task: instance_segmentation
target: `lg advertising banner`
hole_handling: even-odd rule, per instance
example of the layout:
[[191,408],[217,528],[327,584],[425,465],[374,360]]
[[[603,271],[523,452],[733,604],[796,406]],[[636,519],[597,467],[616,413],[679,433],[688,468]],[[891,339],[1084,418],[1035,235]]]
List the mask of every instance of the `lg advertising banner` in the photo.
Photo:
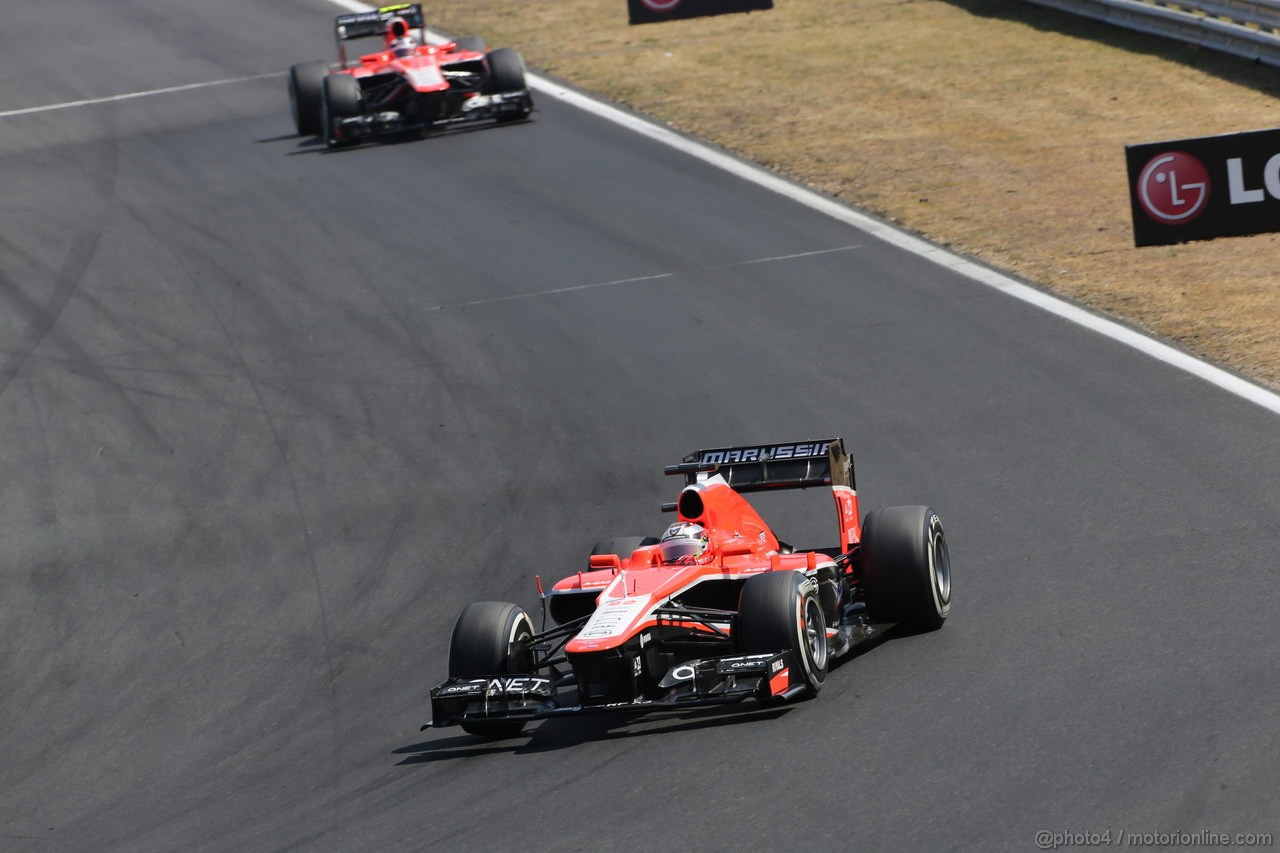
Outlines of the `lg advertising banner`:
[[770,9],[774,6],[772,0],[628,0],[629,24],[652,23],[676,19],[731,13],[736,13]]
[[1197,240],[1280,231],[1280,128],[1215,136],[1126,146],[1135,246],[1165,245]]

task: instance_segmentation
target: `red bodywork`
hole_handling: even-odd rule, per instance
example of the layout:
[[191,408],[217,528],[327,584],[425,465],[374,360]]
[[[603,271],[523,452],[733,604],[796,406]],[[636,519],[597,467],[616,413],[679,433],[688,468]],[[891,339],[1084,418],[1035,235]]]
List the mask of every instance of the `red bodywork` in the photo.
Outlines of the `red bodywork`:
[[450,85],[444,74],[443,65],[472,61],[480,62],[484,61],[484,53],[460,49],[454,41],[439,46],[419,45],[410,56],[397,56],[389,49],[360,56],[358,64],[353,64],[336,72],[350,75],[358,79],[387,74],[396,75],[404,81],[405,87],[421,94],[448,91]]
[[[702,509],[696,515],[678,511],[679,520],[701,524],[708,530],[711,543],[707,556],[678,564],[663,564],[659,546],[646,546],[626,555],[598,555],[590,558],[590,570],[564,579],[555,585],[551,595],[581,595],[600,590],[592,617],[564,649],[569,655],[602,651],[620,646],[646,629],[657,626],[659,619],[652,611],[662,603],[679,597],[683,591],[710,580],[739,580],[767,571],[798,571],[813,575],[824,568],[833,574],[838,570],[833,555],[818,552],[784,553],[776,536],[748,501],[717,476],[686,488],[677,506]],[[831,486],[838,517],[841,552],[853,551],[861,536],[857,494],[850,486]],[[712,628],[699,622],[673,622],[669,615],[663,615],[662,624],[715,635]]]

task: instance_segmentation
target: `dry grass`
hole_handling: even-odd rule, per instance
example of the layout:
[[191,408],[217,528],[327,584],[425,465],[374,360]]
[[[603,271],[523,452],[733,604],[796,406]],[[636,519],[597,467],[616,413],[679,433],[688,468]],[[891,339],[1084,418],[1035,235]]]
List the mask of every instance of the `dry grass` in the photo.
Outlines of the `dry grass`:
[[1123,153],[1124,144],[1280,125],[1280,71],[1113,28],[1010,0],[777,0],[774,11],[629,27],[623,0],[439,0],[431,5],[432,24],[448,32],[482,32],[491,44],[518,46],[530,65],[667,121],[931,238],[1130,321],[1273,386],[1280,386],[1280,294],[1275,284],[1277,236],[1266,235],[1160,248],[1133,249]]

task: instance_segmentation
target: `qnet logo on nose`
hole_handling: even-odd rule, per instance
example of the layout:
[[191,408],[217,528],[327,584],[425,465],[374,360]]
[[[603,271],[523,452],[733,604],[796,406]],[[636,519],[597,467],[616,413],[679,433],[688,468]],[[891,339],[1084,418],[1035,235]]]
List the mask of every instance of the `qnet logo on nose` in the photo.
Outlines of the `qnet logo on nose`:
[[1144,211],[1156,221],[1171,225],[1191,222],[1203,212],[1207,205],[1210,189],[1208,170],[1199,159],[1179,150],[1157,154],[1141,171],[1137,185],[1139,201]]

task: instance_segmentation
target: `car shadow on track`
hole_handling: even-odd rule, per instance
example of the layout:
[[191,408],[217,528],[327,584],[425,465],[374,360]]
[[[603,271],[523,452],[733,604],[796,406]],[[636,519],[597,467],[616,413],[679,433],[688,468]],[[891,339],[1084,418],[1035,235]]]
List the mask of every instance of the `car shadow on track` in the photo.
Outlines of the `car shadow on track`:
[[[571,748],[587,742],[628,739],[777,720],[811,701],[823,701],[820,696],[816,699],[782,704],[747,702],[741,704],[712,706],[681,711],[625,712],[593,714],[546,719],[520,736],[496,740],[461,733],[400,747],[390,751],[393,755],[404,756],[395,766],[405,766],[497,754],[529,755]],[[898,625],[881,635],[858,646],[849,654],[833,662],[828,672],[833,673],[887,641],[906,638],[932,632]]]
[[606,713],[545,720],[525,734],[501,740],[492,740],[464,734],[413,744],[392,750],[392,754],[406,756],[396,764],[402,766],[504,753],[515,755],[537,754],[575,747],[586,742],[628,739],[778,719],[793,710],[797,705],[757,705],[751,706],[717,706],[680,712],[624,713]]
[[254,140],[255,144],[265,144],[295,140],[300,140],[298,145],[309,145],[314,146],[320,144],[320,140],[316,137],[301,137],[296,133],[292,132]]

